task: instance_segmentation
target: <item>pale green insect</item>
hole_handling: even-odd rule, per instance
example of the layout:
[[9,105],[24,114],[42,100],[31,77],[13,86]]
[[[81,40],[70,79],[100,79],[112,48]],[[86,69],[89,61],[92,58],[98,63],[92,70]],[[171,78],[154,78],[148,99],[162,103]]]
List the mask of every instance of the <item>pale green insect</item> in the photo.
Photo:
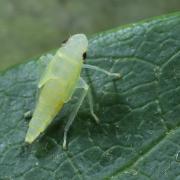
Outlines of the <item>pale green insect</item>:
[[42,76],[38,85],[38,88],[40,88],[40,92],[34,113],[30,122],[28,130],[26,135],[25,142],[32,143],[49,125],[53,120],[58,113],[62,108],[64,104],[70,100],[72,95],[76,88],[82,88],[83,92],[79,98],[77,104],[73,110],[65,127],[64,133],[63,146],[64,150],[66,148],[66,144],[67,134],[70,127],[75,118],[76,115],[86,95],[88,94],[89,103],[90,107],[90,111],[95,120],[99,123],[99,121],[93,110],[93,105],[91,96],[88,92],[88,86],[84,80],[80,76],[81,71],[82,67],[97,70],[102,72],[108,75],[119,77],[119,73],[111,73],[97,67],[83,64],[83,54],[86,53],[88,46],[88,40],[84,34],[77,34],[70,37],[66,43],[62,45],[62,46],[56,53],[52,58],[48,64],[45,71]]

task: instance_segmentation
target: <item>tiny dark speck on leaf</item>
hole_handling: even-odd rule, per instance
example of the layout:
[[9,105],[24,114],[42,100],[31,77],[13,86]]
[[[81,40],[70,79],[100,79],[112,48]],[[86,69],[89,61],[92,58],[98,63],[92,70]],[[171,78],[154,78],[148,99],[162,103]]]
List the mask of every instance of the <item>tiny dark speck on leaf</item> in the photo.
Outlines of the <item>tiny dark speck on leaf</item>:
[[180,151],[178,151],[175,157],[177,162],[180,162]]

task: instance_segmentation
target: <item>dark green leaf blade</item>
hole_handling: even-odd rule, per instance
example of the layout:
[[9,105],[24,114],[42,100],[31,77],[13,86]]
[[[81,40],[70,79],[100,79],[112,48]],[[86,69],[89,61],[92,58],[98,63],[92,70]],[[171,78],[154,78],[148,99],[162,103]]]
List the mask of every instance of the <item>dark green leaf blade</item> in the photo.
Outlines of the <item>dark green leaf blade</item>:
[[[88,71],[84,71],[83,75],[90,84],[92,89],[94,99],[96,112],[102,122],[98,126],[92,119],[85,103],[81,109],[73,125],[69,134],[69,147],[68,151],[63,151],[62,146],[63,128],[69,113],[65,111],[61,121],[56,121],[45,133],[41,138],[29,147],[24,146],[24,140],[28,125],[23,116],[27,110],[33,110],[36,98],[36,89],[38,80],[41,73],[42,62],[33,60],[9,70],[0,76],[0,159],[0,179],[103,179],[174,179],[180,177],[180,144],[179,140],[180,134],[180,87],[180,13],[176,13],[171,15],[157,18],[99,34],[90,39],[90,45],[87,62],[114,72],[120,72],[122,76],[121,80],[115,80],[97,72]],[[73,102],[67,105],[70,111]]]

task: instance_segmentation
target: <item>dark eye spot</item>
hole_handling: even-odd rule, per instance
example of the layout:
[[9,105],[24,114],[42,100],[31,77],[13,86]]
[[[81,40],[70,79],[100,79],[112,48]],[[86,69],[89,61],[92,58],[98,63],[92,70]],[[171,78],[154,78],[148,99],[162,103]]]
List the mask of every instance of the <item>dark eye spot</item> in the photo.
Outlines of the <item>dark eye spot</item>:
[[87,56],[87,53],[85,51],[83,54],[83,60],[85,60]]
[[67,39],[63,41],[62,40],[62,44],[65,44],[66,43],[68,39]]

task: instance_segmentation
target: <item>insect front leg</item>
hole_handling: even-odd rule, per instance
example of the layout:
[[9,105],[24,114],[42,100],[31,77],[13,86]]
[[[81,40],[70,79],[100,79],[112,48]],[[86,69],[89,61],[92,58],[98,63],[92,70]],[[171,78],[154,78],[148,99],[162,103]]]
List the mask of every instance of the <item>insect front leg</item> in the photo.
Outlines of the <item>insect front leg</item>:
[[87,64],[83,64],[83,68],[90,69],[101,72],[109,76],[112,76],[117,78],[121,78],[121,77],[120,73],[112,73],[103,69],[99,67]]

